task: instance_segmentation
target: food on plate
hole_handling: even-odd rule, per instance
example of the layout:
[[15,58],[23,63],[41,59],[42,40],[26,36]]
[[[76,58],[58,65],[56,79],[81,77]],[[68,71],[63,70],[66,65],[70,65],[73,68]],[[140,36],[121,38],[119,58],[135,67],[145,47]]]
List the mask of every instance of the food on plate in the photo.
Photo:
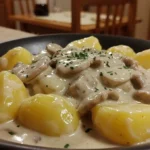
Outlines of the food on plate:
[[99,41],[96,37],[92,36],[89,36],[91,37],[81,39],[79,40],[74,41],[68,44],[67,47],[73,47],[71,46],[75,47],[80,48],[86,47],[90,48],[94,48],[98,50],[101,50],[102,48],[102,47]]
[[21,62],[25,64],[31,64],[32,60],[32,55],[29,51],[22,47],[17,47],[15,48],[14,48],[10,50],[5,54],[1,57],[0,58],[0,68],[1,72],[3,70],[9,70],[13,68],[18,62]]
[[134,58],[136,54],[132,48],[128,46],[124,45],[119,45],[111,47],[107,50],[110,52],[114,52],[112,53],[116,52],[114,53],[119,53],[125,56],[129,57]]
[[142,104],[108,104],[104,105],[98,105],[92,109],[92,116],[93,122],[100,133],[104,135],[109,140],[119,144],[126,145],[131,145],[145,140],[149,138],[150,138],[149,129],[150,131],[150,118],[149,120],[150,112],[150,105]]
[[7,71],[4,71],[0,72],[0,123],[2,123],[16,118],[17,113],[22,101],[29,96],[28,93],[28,92],[21,80],[15,75]]
[[22,104],[19,110],[18,114],[18,118],[19,122],[29,128],[45,134],[51,136],[59,136],[65,134],[70,134],[74,132],[77,128],[79,123],[79,120],[77,112],[73,105],[67,101],[65,97],[60,96],[52,94],[48,95],[41,94],[37,94],[37,95],[31,97],[25,100]]
[[[5,123],[1,123],[0,128],[0,134],[4,134],[3,139],[11,140],[26,144],[45,146],[49,147],[70,148],[88,148],[101,148],[112,147],[122,145],[132,145],[146,142],[150,139],[149,132],[150,124],[149,119],[150,115],[149,111],[150,105],[150,70],[145,67],[143,62],[149,59],[149,50],[136,54],[131,47],[124,45],[120,45],[111,47],[107,50],[103,50],[101,45],[96,37],[91,36],[86,38],[74,41],[63,47],[55,43],[50,42],[38,55],[32,55],[26,50],[22,48],[15,48],[0,58],[7,56],[7,60],[11,67],[6,67],[5,62],[1,61],[0,66],[9,71],[0,73],[1,87],[1,92],[6,97],[2,100],[1,107],[11,108],[10,104],[18,102],[14,107],[15,111],[14,115],[8,119],[8,110],[4,111],[5,115],[0,115],[1,118],[4,118],[2,122],[12,119],[14,120]],[[17,56],[10,59],[11,54],[17,50]],[[7,99],[10,93],[13,94],[9,102]],[[8,138],[8,129],[13,133]],[[105,137],[105,141],[101,137]],[[19,54],[23,57],[18,57]],[[14,63],[11,62],[15,59]]]
[[150,62],[149,64],[150,56],[150,49],[146,50],[145,50],[141,52],[137,53],[134,59],[138,61],[139,65],[140,65],[146,69],[149,69],[150,67]]

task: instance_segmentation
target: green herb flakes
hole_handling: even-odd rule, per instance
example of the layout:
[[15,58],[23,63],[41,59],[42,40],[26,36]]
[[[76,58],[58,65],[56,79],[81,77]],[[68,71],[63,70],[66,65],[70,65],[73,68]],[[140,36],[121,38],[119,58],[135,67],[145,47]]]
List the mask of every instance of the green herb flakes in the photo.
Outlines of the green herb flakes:
[[95,87],[95,91],[96,93],[99,89]]
[[7,132],[11,135],[15,135],[15,132],[11,131],[9,131]]
[[100,72],[100,76],[103,76],[103,74],[104,73]]
[[69,148],[70,144],[66,144],[65,143],[64,148]]
[[70,69],[74,70],[73,69],[75,68],[71,66]]
[[110,67],[109,62],[107,60],[106,65],[108,67]]
[[129,69],[129,67],[128,66],[124,66],[123,65],[124,69]]

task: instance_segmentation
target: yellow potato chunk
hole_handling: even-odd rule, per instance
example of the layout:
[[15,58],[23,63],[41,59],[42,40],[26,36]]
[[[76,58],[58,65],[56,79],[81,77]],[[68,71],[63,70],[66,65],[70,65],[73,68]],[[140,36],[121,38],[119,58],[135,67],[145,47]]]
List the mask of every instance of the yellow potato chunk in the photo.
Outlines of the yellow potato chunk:
[[118,53],[123,55],[126,56],[133,58],[134,58],[136,54],[132,48],[128,46],[124,45],[118,45],[116,46],[110,47],[107,51],[114,53]]
[[102,48],[102,47],[99,41],[96,37],[92,36],[78,40],[72,42],[67,45],[68,48],[68,46],[72,47],[83,48],[83,47],[94,48],[98,50],[101,50]]
[[150,56],[150,49],[146,50],[145,50],[141,52],[137,53],[134,59],[138,61],[139,65],[140,65],[146,69],[149,69],[150,67],[150,62],[149,64]]
[[0,123],[5,122],[7,121],[15,118],[18,110],[20,106],[22,101],[26,98],[28,97],[28,93],[24,85],[20,79],[15,75],[10,73],[11,72],[3,71],[1,72],[0,73]]
[[108,105],[104,104],[106,105],[98,105],[92,109],[92,119],[94,124],[100,133],[104,135],[107,139],[118,144],[127,145],[131,145],[139,142],[143,142],[148,139],[150,138],[150,105],[142,104],[122,104]]
[[61,96],[51,94],[51,95],[38,94],[34,96],[29,98],[25,101],[24,101],[19,110],[18,117],[18,121],[23,125],[29,128],[37,131],[50,136],[59,136],[63,134],[68,134],[72,133],[77,129],[79,122],[79,120],[78,115],[76,110],[72,105],[71,103],[67,102],[66,98],[65,98]]
[[22,47],[18,47],[14,48],[10,50],[4,55],[0,58],[0,70],[9,70],[13,68],[18,62],[21,62],[25,64],[31,64],[32,62],[32,55],[29,51]]

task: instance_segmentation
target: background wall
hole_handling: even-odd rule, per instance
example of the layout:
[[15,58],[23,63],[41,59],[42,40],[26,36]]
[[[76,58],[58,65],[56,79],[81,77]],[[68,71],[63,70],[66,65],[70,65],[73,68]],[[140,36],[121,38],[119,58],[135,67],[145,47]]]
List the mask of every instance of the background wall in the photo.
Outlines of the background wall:
[[137,13],[137,17],[142,19],[142,22],[136,26],[136,32],[135,37],[140,38],[147,39],[148,35],[150,32],[150,0],[138,0]]

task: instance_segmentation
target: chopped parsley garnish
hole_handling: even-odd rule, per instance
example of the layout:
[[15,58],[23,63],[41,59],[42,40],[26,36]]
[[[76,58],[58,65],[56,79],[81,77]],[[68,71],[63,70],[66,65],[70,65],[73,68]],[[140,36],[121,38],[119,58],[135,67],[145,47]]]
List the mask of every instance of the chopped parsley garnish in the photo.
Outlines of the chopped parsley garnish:
[[66,67],[70,64],[68,63],[66,63],[65,66]]
[[70,69],[74,70],[73,69],[75,68],[71,66]]
[[73,53],[72,52],[70,57],[67,58],[73,58],[80,59],[84,59],[88,58],[88,53],[84,51],[83,52],[77,53],[78,52]]
[[93,128],[88,128],[84,131],[87,133],[91,131],[92,129]]
[[33,60],[32,63],[36,63],[37,61],[38,60]]
[[109,73],[109,74],[113,72],[111,71],[106,72]]
[[9,131],[7,132],[11,135],[15,135],[15,132],[11,131]]
[[31,68],[34,68],[36,66],[31,66]]
[[107,90],[107,87],[104,87],[105,90]]
[[113,75],[113,73],[114,72],[111,71],[107,72],[108,74]]
[[110,67],[109,62],[107,60],[106,65],[108,67]]
[[95,91],[96,93],[99,89],[95,87]]
[[64,148],[69,148],[70,144],[66,144],[65,143]]
[[104,73],[100,72],[100,76],[103,76],[103,74]]
[[129,67],[127,66],[122,66],[126,69],[129,69]]
[[93,59],[95,62],[96,58],[96,57],[94,57]]
[[48,87],[48,85],[45,86]]
[[21,73],[24,73],[24,71],[21,71]]

